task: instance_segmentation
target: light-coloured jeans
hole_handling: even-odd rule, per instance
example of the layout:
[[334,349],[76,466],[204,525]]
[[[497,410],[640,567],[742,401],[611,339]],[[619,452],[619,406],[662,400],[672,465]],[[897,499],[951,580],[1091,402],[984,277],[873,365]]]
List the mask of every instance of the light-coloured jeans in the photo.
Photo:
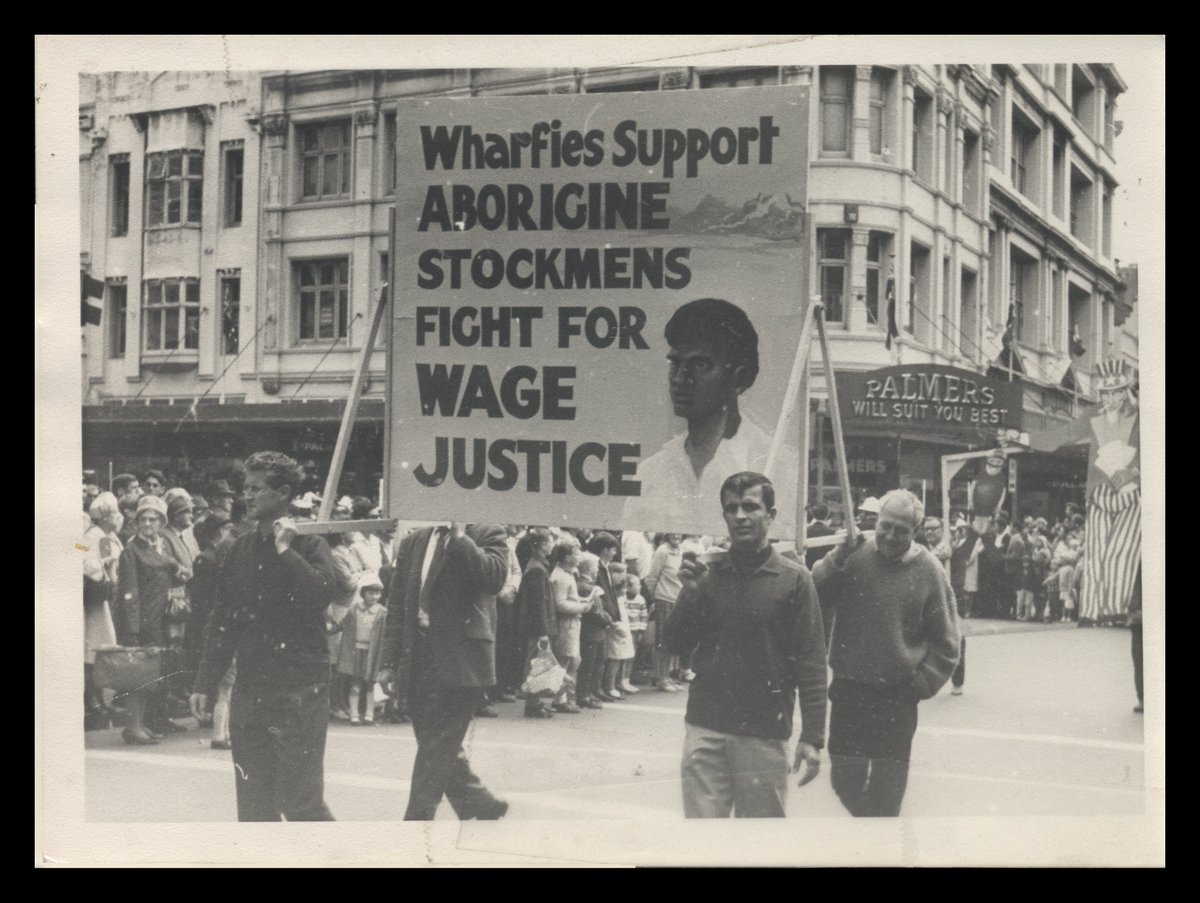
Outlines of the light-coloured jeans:
[[689,818],[725,818],[732,812],[737,817],[785,817],[788,767],[786,741],[724,733],[696,726],[687,723],[682,766],[682,791],[685,816]]

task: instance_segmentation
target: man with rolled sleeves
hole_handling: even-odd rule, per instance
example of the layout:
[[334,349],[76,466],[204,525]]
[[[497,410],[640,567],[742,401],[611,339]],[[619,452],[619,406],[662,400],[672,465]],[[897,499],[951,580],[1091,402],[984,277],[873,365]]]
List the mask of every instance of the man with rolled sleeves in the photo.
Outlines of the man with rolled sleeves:
[[336,592],[335,564],[326,542],[319,536],[298,534],[286,512],[304,477],[295,460],[278,452],[258,452],[246,459],[244,500],[256,528],[234,540],[220,566],[213,613],[209,620],[202,659],[190,705],[197,719],[207,711],[206,691],[225,675],[236,653],[237,671],[230,707],[230,725],[239,821],[330,821],[334,819],[324,800],[323,766],[328,719],[329,663],[324,611]]
[[770,545],[768,534],[775,515],[774,487],[765,475],[745,471],[726,478],[719,494],[731,542],[730,550],[710,553],[705,561],[686,557],[678,569],[683,588],[664,630],[664,642],[671,654],[692,654],[692,668],[696,674],[689,693],[682,775],[684,816],[688,817],[784,817],[788,768],[787,748],[798,690],[803,724],[792,771],[804,770],[800,786],[817,777],[825,732],[826,668],[825,639],[819,603],[808,570],[800,562],[785,558]]
[[881,499],[873,538],[864,542],[860,533],[852,544],[849,538],[816,564],[813,575],[830,639],[829,663],[834,676],[828,692],[831,703],[829,734],[831,783],[848,811],[855,816],[898,816],[907,785],[911,744],[917,725],[918,701],[933,697],[953,673],[959,657],[959,636],[954,599],[948,576],[936,557],[913,540],[925,517],[920,500],[905,490],[892,490]]

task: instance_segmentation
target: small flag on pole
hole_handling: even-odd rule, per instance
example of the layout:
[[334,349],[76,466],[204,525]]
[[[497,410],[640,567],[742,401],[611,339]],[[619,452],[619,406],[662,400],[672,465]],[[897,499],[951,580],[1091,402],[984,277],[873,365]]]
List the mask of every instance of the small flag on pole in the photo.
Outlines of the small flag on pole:
[[887,305],[887,329],[885,343],[885,347],[890,350],[892,345],[892,339],[900,337],[896,319],[895,278],[889,276],[886,283],[885,294]]
[[105,286],[103,282],[92,277],[81,269],[81,326],[90,325],[101,325],[101,308],[89,303],[89,299],[103,300]]

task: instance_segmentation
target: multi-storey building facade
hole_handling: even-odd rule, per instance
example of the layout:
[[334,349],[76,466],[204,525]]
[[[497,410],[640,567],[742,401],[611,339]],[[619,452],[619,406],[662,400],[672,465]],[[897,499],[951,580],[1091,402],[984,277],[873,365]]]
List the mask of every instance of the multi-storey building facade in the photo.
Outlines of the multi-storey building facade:
[[[839,369],[868,370],[895,364],[940,364],[1021,382],[1032,446],[1049,451],[1080,400],[1088,400],[1093,366],[1116,347],[1118,275],[1112,249],[1115,102],[1124,87],[1113,66],[1069,65],[759,67],[750,69],[481,70],[116,74],[84,77],[80,115],[83,267],[107,284],[103,324],[84,328],[84,461],[101,472],[159,464],[171,470],[214,470],[260,446],[281,447],[323,467],[332,448],[342,406],[387,269],[387,222],[395,191],[395,108],[406,97],[706,89],[755,85],[810,86],[810,292],[824,299],[834,362]],[[886,431],[853,425],[848,431],[854,494],[872,494],[894,485],[936,485],[939,455],[995,441],[977,431]],[[370,492],[381,468],[385,358],[376,351],[347,471],[352,488]],[[826,427],[816,430],[812,481],[821,493],[837,481],[815,462],[833,454]],[[890,285],[900,334],[891,350],[884,343]],[[818,367],[813,380],[814,411],[823,412],[824,381]]]

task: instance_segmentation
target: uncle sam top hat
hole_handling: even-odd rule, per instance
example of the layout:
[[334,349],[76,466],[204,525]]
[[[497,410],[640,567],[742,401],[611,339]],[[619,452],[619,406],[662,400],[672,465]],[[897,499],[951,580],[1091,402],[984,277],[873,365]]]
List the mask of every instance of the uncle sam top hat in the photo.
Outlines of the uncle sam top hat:
[[1098,391],[1111,391],[1128,388],[1130,383],[1129,373],[1124,361],[1117,359],[1107,359],[1098,363],[1097,372],[1098,381],[1096,387]]

